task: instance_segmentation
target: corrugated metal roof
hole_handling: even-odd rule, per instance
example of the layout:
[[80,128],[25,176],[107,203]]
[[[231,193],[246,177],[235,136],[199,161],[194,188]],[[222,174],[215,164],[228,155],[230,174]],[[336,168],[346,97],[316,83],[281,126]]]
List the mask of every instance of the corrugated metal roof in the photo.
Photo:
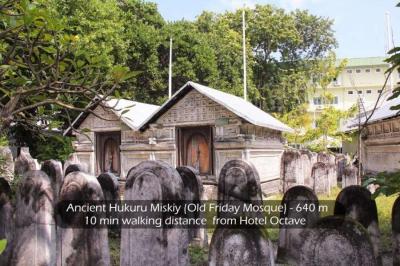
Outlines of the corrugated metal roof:
[[192,88],[221,105],[233,113],[252,124],[280,131],[290,132],[294,131],[288,126],[252,104],[239,97],[193,82],[188,82],[181,88],[151,116],[143,122],[140,128],[144,129],[147,125],[155,120],[169,109],[172,105]]
[[347,60],[346,68],[353,67],[372,66],[377,66],[390,65],[386,62],[383,61],[387,58],[385,57],[363,57],[361,58],[345,58],[339,59],[337,60],[337,64],[340,64],[341,61],[345,59]]

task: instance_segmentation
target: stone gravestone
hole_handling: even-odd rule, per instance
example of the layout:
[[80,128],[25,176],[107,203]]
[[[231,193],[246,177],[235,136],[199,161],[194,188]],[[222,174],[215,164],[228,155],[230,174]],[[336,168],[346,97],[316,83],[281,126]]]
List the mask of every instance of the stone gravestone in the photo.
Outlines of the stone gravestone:
[[[70,165],[80,165],[80,171],[84,172],[88,172],[89,168],[87,164],[80,161],[76,153],[71,153],[73,154],[70,154],[66,161],[64,163],[63,168],[65,174],[67,169]],[[65,176],[67,175],[66,173]]]
[[[60,234],[58,246],[60,249],[57,253],[57,265],[62,266],[75,266],[96,265],[105,266],[110,265],[110,259],[108,241],[108,231],[106,227],[83,227],[85,213],[69,213],[59,210],[57,219],[59,227]],[[101,202],[104,198],[100,184],[94,176],[81,172],[76,171],[65,176],[60,193],[60,198],[59,205],[64,204],[63,210],[67,210],[65,205],[76,204],[79,200],[79,205],[83,205],[88,202]],[[104,213],[97,212],[93,214],[96,220],[102,219]]]
[[[152,227],[140,228],[121,228],[121,251],[120,264],[125,266],[136,265],[189,265],[188,251],[189,239],[187,229],[172,226],[157,228]],[[125,191],[125,201],[150,201],[154,202],[163,201],[178,201],[183,199],[183,183],[178,171],[166,163],[161,161],[144,161],[129,170],[127,177]],[[164,216],[160,213],[153,213],[152,218],[158,219]],[[143,216],[145,213],[138,213],[138,216]]]
[[274,259],[271,245],[262,232],[256,227],[253,228],[243,229],[219,228],[214,232],[210,246],[209,255],[209,266],[215,266],[232,265],[237,266],[242,265],[251,266],[274,265]]
[[312,188],[311,183],[312,163],[312,154],[310,151],[306,150],[302,150],[300,151],[301,155],[300,159],[301,161],[302,175],[302,180],[299,181],[301,182],[298,182],[298,185],[304,185],[309,187]]
[[392,241],[393,265],[395,266],[399,266],[400,264],[400,196],[399,196],[394,203],[392,210]]
[[115,200],[119,200],[119,184],[118,179],[114,174],[110,173],[102,173],[96,178],[99,182],[103,192],[104,198],[104,200],[108,201]]
[[350,186],[343,189],[339,194],[336,199],[334,211],[334,215],[348,217],[358,222],[363,225],[369,234],[373,247],[374,251],[374,255],[378,262],[381,260],[380,255],[379,246],[380,248],[380,232],[379,228],[378,219],[377,209],[375,201],[371,198],[371,194],[366,188],[359,186]]
[[[294,228],[290,228],[280,227],[279,233],[278,250],[278,261],[284,263],[288,263],[291,265],[295,265],[300,257],[299,251],[303,243],[303,239],[301,235],[305,228],[309,228],[315,225],[319,218],[318,205],[318,199],[314,192],[310,188],[303,186],[296,186],[291,188],[285,193],[281,203],[282,206],[286,205],[288,210],[285,214],[281,212],[281,218],[305,218],[308,223],[304,226],[298,226]],[[295,211],[298,204],[305,204],[310,207],[312,203],[316,207],[316,211],[310,212],[302,211],[304,212],[299,212]]]
[[48,175],[51,181],[55,198],[55,202],[56,200],[57,202],[63,179],[63,173],[62,166],[61,162],[54,160],[48,160],[44,162],[43,163],[41,169],[44,172]]
[[322,152],[319,152],[317,158],[318,162],[321,162],[325,164],[327,171],[328,175],[329,185],[330,188],[336,186],[337,186],[337,176],[336,167],[335,156],[331,154]]
[[14,228],[13,211],[13,207],[11,203],[11,189],[9,184],[6,178],[0,177],[0,239],[7,239],[7,246],[3,253],[0,256],[0,265],[9,265],[9,260],[11,252],[13,234]]
[[56,261],[56,236],[54,214],[53,205],[54,207],[54,195],[50,179],[43,171],[29,171],[25,173],[17,193],[15,216],[15,228],[10,265],[55,265]]
[[[201,178],[198,174],[197,170],[189,166],[182,166],[176,168],[181,177],[183,182],[183,198],[187,203],[191,203],[200,204],[201,202],[203,191],[203,184]],[[195,227],[189,229],[189,241],[200,246],[204,247],[208,245],[207,231],[206,228]],[[190,213],[190,218],[204,218],[204,212],[196,212],[194,213]]]
[[301,158],[300,160],[301,155],[299,151],[295,150],[285,150],[282,156],[282,160],[283,188],[283,192],[287,191],[290,187],[294,186],[299,183],[299,176],[301,178],[304,184],[304,179],[301,164]]
[[39,170],[40,169],[40,165],[38,164],[37,160],[33,159],[29,152],[29,148],[27,147],[21,147],[19,156],[16,158],[15,163],[15,174],[20,175],[22,176],[25,173],[29,171]]
[[330,185],[327,166],[323,163],[321,162],[317,162],[317,163],[313,165],[312,172],[311,176],[312,178],[313,189],[316,194],[330,194]]
[[70,173],[75,172],[85,172],[84,167],[82,165],[78,164],[70,164],[70,166],[69,164],[67,168],[66,166],[65,172],[65,176],[66,176]]
[[347,186],[357,185],[357,183],[358,177],[357,179],[358,172],[357,168],[352,165],[347,165],[349,166],[346,166],[343,172],[342,179],[342,188],[349,187]]
[[373,248],[367,232],[363,226],[357,222],[353,220],[335,216],[330,216],[322,218],[317,224],[316,228],[306,229],[302,234],[304,241],[299,252],[300,256],[298,261],[298,265],[317,266],[346,265],[363,266],[373,266],[377,265],[374,255]]
[[335,161],[337,172],[337,179],[338,181],[342,181],[343,174],[347,164],[347,160],[345,155],[343,154],[337,154],[336,157]]
[[0,175],[4,177],[7,181],[11,181],[13,179],[14,175],[14,162],[12,153],[9,147],[0,147]]

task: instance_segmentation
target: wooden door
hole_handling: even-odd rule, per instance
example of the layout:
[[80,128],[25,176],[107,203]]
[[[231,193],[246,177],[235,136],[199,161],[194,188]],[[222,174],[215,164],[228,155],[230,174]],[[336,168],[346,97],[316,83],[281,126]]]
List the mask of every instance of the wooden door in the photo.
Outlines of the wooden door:
[[110,172],[118,176],[120,175],[120,150],[121,136],[120,132],[107,132],[103,133],[96,133],[96,156],[97,174],[105,172]]
[[211,127],[191,127],[189,128],[180,128],[178,134],[180,138],[179,149],[179,153],[180,165],[184,165],[191,166],[198,170],[200,174],[205,175],[212,174],[212,138]]

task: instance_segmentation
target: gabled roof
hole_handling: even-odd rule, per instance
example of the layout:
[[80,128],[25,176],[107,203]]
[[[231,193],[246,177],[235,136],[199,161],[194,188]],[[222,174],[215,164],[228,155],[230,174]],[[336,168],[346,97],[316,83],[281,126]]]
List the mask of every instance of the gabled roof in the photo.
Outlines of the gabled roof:
[[181,88],[166,102],[152,115],[150,116],[140,125],[140,129],[143,130],[148,127],[149,124],[154,122],[178,101],[186,95],[189,91],[193,89],[224,107],[230,111],[248,122],[255,125],[280,131],[289,132],[293,131],[291,128],[252,104],[239,97],[193,82],[188,82]]
[[[110,109],[116,116],[130,128],[136,131],[138,130],[140,125],[152,114],[160,107],[156,105],[147,104],[129,100],[123,99],[118,99],[112,98],[104,102],[104,106],[111,108]],[[78,116],[73,122],[71,126],[77,129],[90,113],[91,112],[81,112]],[[71,131],[71,127],[70,126],[64,133],[64,135],[68,135]]]
[[[362,57],[360,58],[347,58],[347,63],[345,67],[347,68],[352,67],[375,66],[386,66],[390,64],[384,61],[385,59],[386,61],[386,57]],[[337,64],[340,64],[341,61],[345,59],[346,58],[342,58],[342,59],[337,60]]]

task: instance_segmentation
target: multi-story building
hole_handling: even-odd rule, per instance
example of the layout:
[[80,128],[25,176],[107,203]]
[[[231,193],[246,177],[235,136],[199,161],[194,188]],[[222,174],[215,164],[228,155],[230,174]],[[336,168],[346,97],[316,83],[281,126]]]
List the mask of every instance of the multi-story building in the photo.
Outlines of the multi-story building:
[[[366,57],[364,58],[353,58],[347,59],[347,63],[343,71],[331,82],[326,91],[331,95],[332,99],[328,104],[340,110],[347,110],[358,103],[360,98],[364,109],[367,111],[373,108],[381,90],[385,82],[387,76],[386,72],[390,66],[388,63],[384,62],[385,58],[383,57]],[[320,88],[309,98],[309,112],[313,113],[316,117],[320,113],[327,104],[325,104],[322,95],[324,95],[324,90]],[[395,85],[399,80],[399,74],[396,72],[391,75],[384,89],[379,105],[390,95],[391,87]]]

